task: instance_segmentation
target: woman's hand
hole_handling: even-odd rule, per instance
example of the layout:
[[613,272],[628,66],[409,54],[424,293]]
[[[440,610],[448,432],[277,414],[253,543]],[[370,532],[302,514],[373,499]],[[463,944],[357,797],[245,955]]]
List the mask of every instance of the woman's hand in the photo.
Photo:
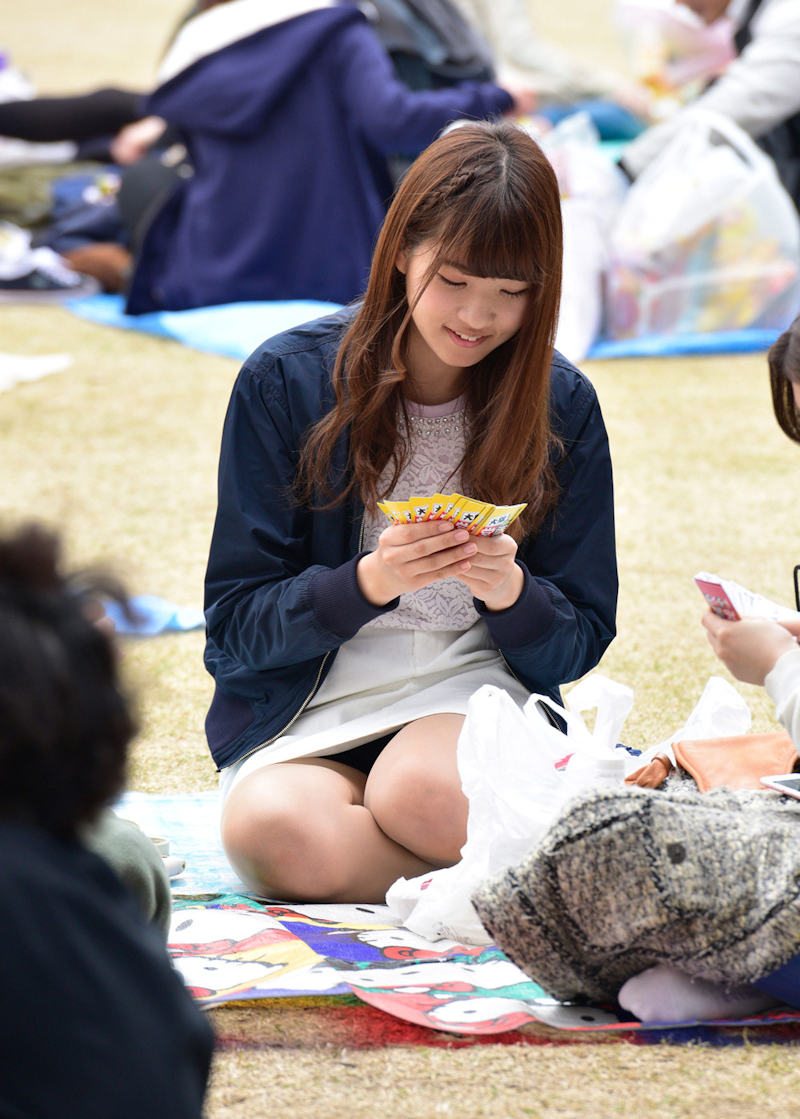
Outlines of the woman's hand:
[[782,654],[797,647],[797,637],[800,633],[800,623],[792,622],[784,624],[761,618],[749,617],[736,621],[727,621],[708,611],[702,619],[711,647],[733,675],[742,682],[763,685],[765,678]]
[[393,525],[384,530],[379,537],[377,548],[359,561],[357,568],[358,585],[365,598],[374,605],[383,606],[399,595],[416,590],[444,578],[463,575],[478,550],[475,540],[464,529],[457,529],[449,521],[432,521],[401,525]]
[[477,549],[468,563],[466,571],[455,572],[456,576],[469,587],[474,597],[482,601],[489,610],[498,611],[508,608],[516,602],[523,590],[524,578],[522,569],[516,562],[517,544],[511,536],[502,533],[494,536],[476,536],[472,537]]
[[526,117],[533,115],[538,103],[538,97],[536,93],[531,87],[519,85],[512,81],[501,81],[500,87],[511,96],[513,103],[504,115],[514,117]]

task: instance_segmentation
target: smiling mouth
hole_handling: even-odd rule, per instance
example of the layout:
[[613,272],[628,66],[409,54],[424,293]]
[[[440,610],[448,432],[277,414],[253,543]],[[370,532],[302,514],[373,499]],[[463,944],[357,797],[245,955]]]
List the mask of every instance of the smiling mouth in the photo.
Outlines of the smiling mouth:
[[463,343],[473,345],[482,341],[487,337],[482,335],[467,335],[448,327],[450,334]]

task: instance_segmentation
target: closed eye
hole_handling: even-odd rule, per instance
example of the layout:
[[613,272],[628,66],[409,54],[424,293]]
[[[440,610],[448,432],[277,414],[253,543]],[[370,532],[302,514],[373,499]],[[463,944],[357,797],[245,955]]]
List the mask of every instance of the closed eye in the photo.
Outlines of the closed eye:
[[458,281],[450,279],[438,272],[438,277],[442,282],[448,286],[455,287],[459,287],[466,286],[466,281]]
[[527,287],[523,289],[517,290],[503,289],[503,294],[513,297],[519,297],[527,295],[529,290]]

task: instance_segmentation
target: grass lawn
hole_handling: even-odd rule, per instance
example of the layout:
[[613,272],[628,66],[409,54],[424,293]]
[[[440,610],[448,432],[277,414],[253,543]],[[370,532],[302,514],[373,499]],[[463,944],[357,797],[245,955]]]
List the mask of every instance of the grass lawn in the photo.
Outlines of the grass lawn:
[[[600,671],[633,687],[636,700],[623,737],[639,748],[662,740],[686,718],[710,674],[727,675],[711,653],[699,621],[704,606],[691,578],[702,567],[728,576],[791,605],[791,570],[800,557],[796,510],[800,457],[772,419],[764,355],[586,363],[609,428],[615,470],[621,591],[618,635]],[[155,593],[182,605],[201,606],[203,574],[214,509],[216,463],[222,419],[237,365],[163,340],[84,323],[62,309],[18,305],[0,307],[3,351],[20,354],[69,353],[74,363],[65,371],[0,394],[0,514],[5,525],[33,516],[61,528],[69,560],[110,562],[135,593]],[[800,1116],[793,1050],[765,1045],[734,1048],[609,1045],[597,1040],[564,1046],[481,1045],[459,1050],[424,1048],[347,1051],[329,1041],[317,1012],[289,1015],[256,1006],[238,1012],[253,1022],[269,1014],[274,1031],[272,1044],[225,1049],[218,1054],[208,1106],[209,1117],[273,1114],[374,1116],[595,1116]],[[184,6],[181,0],[147,0],[113,9],[97,0],[29,0],[6,13],[2,44],[44,93],[75,91],[111,82],[147,88],[164,41]],[[130,786],[150,793],[213,789],[217,780],[204,743],[203,720],[212,687],[202,667],[202,635],[191,633],[125,643],[125,668],[139,697],[142,729],[131,756]],[[619,58],[606,0],[562,0],[555,10],[538,3],[543,28],[587,57]],[[757,731],[774,727],[771,706],[758,689],[737,685],[751,707]]]

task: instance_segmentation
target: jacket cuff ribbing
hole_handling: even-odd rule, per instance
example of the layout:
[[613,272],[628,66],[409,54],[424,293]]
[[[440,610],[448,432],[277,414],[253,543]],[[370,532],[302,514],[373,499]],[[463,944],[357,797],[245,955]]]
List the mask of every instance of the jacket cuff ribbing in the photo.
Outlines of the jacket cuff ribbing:
[[555,606],[545,587],[533,578],[525,565],[517,561],[523,572],[524,579],[522,591],[515,603],[503,610],[491,611],[481,600],[473,599],[476,610],[486,622],[494,642],[501,648],[520,648],[531,644],[546,634],[555,622],[556,614]]
[[399,597],[392,600],[384,606],[375,606],[364,597],[358,584],[356,571],[359,560],[368,553],[362,552],[337,568],[327,568],[315,573],[309,585],[309,594],[312,608],[319,624],[345,641],[350,639],[368,622],[396,608],[399,603]]

